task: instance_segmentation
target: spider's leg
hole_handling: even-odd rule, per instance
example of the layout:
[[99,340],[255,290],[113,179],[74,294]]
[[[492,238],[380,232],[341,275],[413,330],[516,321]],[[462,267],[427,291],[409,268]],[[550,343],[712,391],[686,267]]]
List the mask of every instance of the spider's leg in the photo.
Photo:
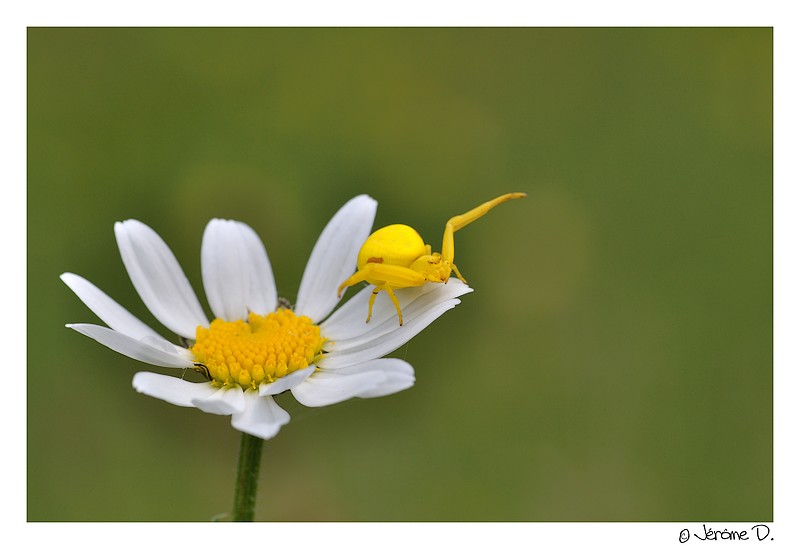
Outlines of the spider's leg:
[[337,291],[337,296],[341,297],[343,290],[347,287],[352,286],[366,280],[368,276],[368,273],[366,269],[363,269],[358,271],[351,276],[340,285]]
[[375,300],[376,297],[383,287],[376,286],[373,290],[371,294],[369,299],[368,310],[368,314],[366,322],[370,321],[372,315],[372,311]]
[[461,274],[455,264],[453,263],[451,266],[456,275],[459,280],[465,284],[467,284],[467,282]]
[[444,260],[452,263],[454,259],[454,233],[469,224],[486,214],[491,209],[502,203],[512,199],[522,198],[527,195],[524,193],[508,193],[486,202],[463,214],[452,217],[447,223],[444,232],[441,255]]
[[384,288],[394,304],[398,315],[400,327],[403,325],[403,318],[401,308],[398,300],[393,291],[391,287],[386,284]]

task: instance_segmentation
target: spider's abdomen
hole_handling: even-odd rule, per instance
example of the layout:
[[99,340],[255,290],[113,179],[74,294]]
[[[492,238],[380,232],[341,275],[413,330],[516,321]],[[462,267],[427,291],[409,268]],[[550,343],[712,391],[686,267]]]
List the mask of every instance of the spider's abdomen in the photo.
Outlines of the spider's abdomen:
[[372,262],[407,267],[415,260],[429,251],[418,232],[409,226],[401,224],[395,224],[381,228],[370,235],[365,242],[359,252],[357,265],[359,270],[363,269],[366,264]]

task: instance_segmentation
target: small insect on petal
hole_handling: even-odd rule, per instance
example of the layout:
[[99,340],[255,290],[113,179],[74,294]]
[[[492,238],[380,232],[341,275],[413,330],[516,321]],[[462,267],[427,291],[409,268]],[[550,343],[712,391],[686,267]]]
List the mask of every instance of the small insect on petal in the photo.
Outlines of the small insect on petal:
[[203,375],[209,382],[213,379],[207,366],[203,364],[199,363],[194,363],[194,370],[199,373]]

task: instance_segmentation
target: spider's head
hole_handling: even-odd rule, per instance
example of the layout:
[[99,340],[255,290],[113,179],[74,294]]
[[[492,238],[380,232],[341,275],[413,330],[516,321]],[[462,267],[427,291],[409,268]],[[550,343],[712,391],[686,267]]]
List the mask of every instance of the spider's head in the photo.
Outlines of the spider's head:
[[434,253],[423,255],[412,262],[409,266],[410,269],[424,275],[429,282],[445,283],[448,281],[452,271],[452,266],[450,262],[442,258],[440,253]]

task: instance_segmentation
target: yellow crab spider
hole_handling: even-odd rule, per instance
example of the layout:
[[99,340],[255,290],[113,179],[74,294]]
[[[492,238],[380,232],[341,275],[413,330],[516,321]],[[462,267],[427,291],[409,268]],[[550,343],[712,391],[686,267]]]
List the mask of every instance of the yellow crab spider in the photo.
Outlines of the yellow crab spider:
[[505,194],[488,201],[465,213],[450,218],[445,227],[441,253],[431,251],[431,246],[425,244],[418,232],[409,226],[401,224],[390,225],[377,230],[370,235],[360,249],[357,260],[357,271],[339,286],[337,295],[341,296],[344,289],[364,281],[375,286],[369,301],[367,323],[371,318],[374,301],[379,292],[385,290],[396,308],[400,325],[404,324],[399,302],[393,290],[409,287],[421,286],[427,283],[447,283],[452,271],[463,283],[467,283],[454,263],[454,233],[484,215],[493,208],[506,201],[525,197],[526,193],[518,193]]

